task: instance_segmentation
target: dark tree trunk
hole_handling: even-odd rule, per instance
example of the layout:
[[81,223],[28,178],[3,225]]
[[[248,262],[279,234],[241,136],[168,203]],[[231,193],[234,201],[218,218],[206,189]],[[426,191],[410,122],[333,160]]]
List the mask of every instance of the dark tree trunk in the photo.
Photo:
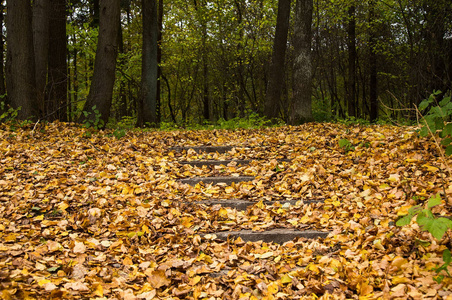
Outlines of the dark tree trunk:
[[46,107],[46,111],[49,120],[53,121],[54,120],[67,121],[67,88],[68,84],[67,63],[67,56],[66,13],[66,0],[53,0],[50,11],[49,42],[48,76],[48,82],[47,87],[48,95],[48,99]]
[[376,48],[376,30],[375,25],[371,25],[375,22],[375,4],[374,0],[369,0],[369,24],[371,24],[370,29],[369,40],[369,53],[370,75],[369,89],[370,105],[370,121],[373,122],[377,120],[378,116],[378,98],[377,83],[377,56],[375,46]]
[[158,7],[158,38],[157,45],[158,43],[157,55],[158,73],[157,90],[157,122],[160,123],[161,121],[161,81],[162,73],[160,65],[162,60],[162,50],[161,46],[162,42],[163,18],[163,12],[164,14],[163,5],[163,0],[159,0]]
[[348,70],[349,74],[348,79],[348,91],[347,95],[348,105],[348,113],[349,117],[356,117],[356,61],[357,57],[356,50],[356,27],[355,12],[355,8],[354,4],[350,6],[348,13],[349,14],[348,31],[348,49],[349,53]]
[[91,13],[92,17],[91,26],[93,27],[97,27],[99,26],[100,14],[100,0],[92,0],[91,7]]
[[[100,127],[105,126],[109,119],[112,100],[113,89],[115,78],[118,36],[118,29],[120,25],[120,0],[100,0],[99,34],[95,60],[94,67],[94,72],[90,89],[83,111],[88,115],[82,114],[79,120],[81,122],[89,121],[93,125]],[[101,114],[100,119],[104,124],[94,124],[99,120],[96,115],[95,110]]]
[[142,0],[143,24],[143,35],[142,58],[142,71],[141,96],[139,105],[138,126],[142,126],[149,125],[153,127],[158,125],[157,112],[157,92],[158,70],[157,57],[158,47],[157,43],[158,35],[158,20],[157,16],[158,12],[157,4],[157,0]]
[[278,0],[278,10],[276,27],[271,64],[270,63],[267,91],[265,100],[264,115],[270,119],[277,118],[280,112],[280,106],[281,96],[284,84],[285,76],[285,57],[290,16],[291,0]]
[[40,108],[45,114],[47,113],[45,109],[45,93],[47,81],[48,62],[49,54],[49,8],[50,10],[49,0],[35,0],[33,6],[33,35],[35,62],[36,90]]
[[32,13],[30,0],[8,0],[7,3],[7,50],[6,73],[6,81],[8,97],[12,107],[16,109],[21,108],[18,114],[18,118],[23,120],[30,118],[36,121],[40,116],[40,112],[36,92],[35,69],[32,23]]
[[[4,37],[2,32],[0,32],[0,102],[7,102],[6,95],[5,77],[4,68]],[[0,25],[3,29],[4,23],[4,14],[5,6],[3,5],[3,1],[1,1],[0,6]]]
[[312,33],[311,30],[313,6],[313,0],[297,0],[296,5],[294,32],[294,76],[293,99],[293,106],[289,120],[290,124],[295,125],[313,121],[312,114],[311,98],[312,80],[311,37]]

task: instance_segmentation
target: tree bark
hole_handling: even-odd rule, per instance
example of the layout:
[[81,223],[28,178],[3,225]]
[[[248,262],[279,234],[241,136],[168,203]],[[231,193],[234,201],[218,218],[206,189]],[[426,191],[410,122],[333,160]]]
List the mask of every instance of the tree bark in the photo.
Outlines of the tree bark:
[[8,0],[7,3],[7,49],[6,74],[6,81],[8,97],[11,105],[15,109],[21,108],[18,114],[18,118],[22,120],[27,119],[37,120],[40,116],[40,112],[36,92],[35,69],[32,23],[32,13],[30,0]]
[[162,42],[163,20],[163,12],[164,14],[163,5],[163,0],[159,0],[158,7],[158,38],[157,42],[158,46],[157,53],[158,75],[157,88],[157,100],[156,98],[157,106],[157,122],[160,123],[161,121],[162,108],[161,107],[161,85],[162,71],[160,65],[162,61],[162,50],[161,46]]
[[[94,71],[89,93],[83,109],[87,114],[81,114],[79,121],[83,122],[87,121],[96,126],[101,127],[105,126],[109,119],[112,100],[113,89],[115,78],[118,36],[118,31],[120,24],[120,0],[100,0],[99,34],[95,60],[94,67]],[[96,114],[95,109],[100,113],[100,120]],[[98,123],[101,119],[103,124]]]
[[377,120],[378,116],[378,95],[377,66],[377,55],[375,50],[376,44],[376,30],[374,22],[376,17],[375,14],[375,4],[374,0],[369,0],[369,24],[371,24],[370,28],[369,41],[369,53],[370,75],[369,89],[370,103],[370,121],[373,122]]
[[142,71],[141,94],[139,106],[138,126],[142,126],[149,125],[153,127],[158,125],[157,112],[157,100],[158,62],[158,47],[157,43],[158,35],[158,20],[157,16],[158,12],[157,4],[157,0],[142,0],[143,24],[142,66]]
[[264,115],[270,119],[277,118],[280,112],[280,106],[281,96],[284,84],[285,76],[285,57],[290,16],[291,0],[278,0],[278,8],[277,19],[271,64],[270,63],[267,91],[265,100]]
[[[5,47],[3,34],[1,31],[0,36],[0,64],[1,62],[0,69],[0,102],[7,102],[6,93],[5,78],[4,67],[4,45]],[[0,6],[0,25],[3,29],[4,23],[4,14],[5,6],[3,5],[3,1],[1,1]]]
[[48,62],[49,54],[49,8],[50,10],[49,0],[35,0],[33,6],[33,34],[34,52],[35,66],[36,88],[40,108],[45,114],[45,93],[47,81]]
[[56,120],[67,121],[67,88],[68,84],[67,63],[67,56],[66,13],[66,0],[54,0],[51,6],[50,12],[49,48],[48,71],[48,83],[47,87],[48,95],[48,99],[46,107],[46,112],[50,121]]
[[348,91],[347,95],[348,105],[348,117],[356,117],[356,61],[357,57],[356,50],[356,30],[355,7],[353,3],[348,10],[349,17],[348,26],[348,50],[349,54],[348,69]]
[[313,121],[311,101],[312,78],[311,37],[312,33],[311,30],[313,6],[313,0],[297,0],[296,4],[294,34],[294,53],[295,57],[294,62],[294,76],[293,99],[293,105],[289,121],[290,125],[296,125],[308,122]]

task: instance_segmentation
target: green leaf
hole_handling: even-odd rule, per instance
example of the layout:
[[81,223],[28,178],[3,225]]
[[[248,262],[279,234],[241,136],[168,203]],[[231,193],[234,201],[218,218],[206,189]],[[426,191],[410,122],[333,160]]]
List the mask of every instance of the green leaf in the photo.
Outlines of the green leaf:
[[441,283],[444,278],[444,275],[439,275],[435,277],[433,277],[433,280],[439,284]]
[[406,215],[398,220],[397,219],[396,225],[399,226],[405,226],[409,224],[410,223],[413,216],[408,214],[409,215]]
[[439,194],[436,194],[436,195],[429,198],[428,203],[428,209],[432,209],[431,208],[440,204],[441,204],[442,201],[441,198]]
[[443,137],[450,136],[452,136],[452,123],[449,123],[444,127],[443,132]]
[[433,101],[429,99],[426,99],[424,100],[420,103],[418,107],[421,111],[426,109]]
[[339,146],[342,148],[346,147],[351,145],[351,142],[349,140],[345,139],[340,139],[339,142]]
[[445,97],[439,102],[439,106],[443,107],[450,103],[450,101],[451,97],[449,96],[450,97]]
[[446,147],[445,154],[448,156],[452,155],[452,145],[450,145]]
[[437,219],[432,219],[425,227],[425,229],[431,233],[437,240],[441,240],[443,237],[446,231],[450,228],[452,228],[452,221],[446,218],[441,217]]
[[450,138],[446,138],[442,140],[441,139],[441,144],[444,146],[446,146],[452,143],[452,139]]
[[448,265],[452,262],[452,258],[451,253],[449,249],[445,249],[443,252],[443,259],[444,263]]
[[420,131],[419,133],[421,137],[425,137],[429,135],[429,131],[427,126],[423,126]]

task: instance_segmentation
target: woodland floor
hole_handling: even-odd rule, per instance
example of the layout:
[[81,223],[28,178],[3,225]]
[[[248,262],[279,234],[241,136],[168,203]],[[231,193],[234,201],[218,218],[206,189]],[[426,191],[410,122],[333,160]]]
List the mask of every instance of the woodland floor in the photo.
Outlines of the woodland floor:
[[[440,284],[434,281],[436,267],[443,263],[442,251],[451,245],[449,233],[439,242],[412,221],[409,226],[399,227],[394,224],[414,204],[422,204],[432,195],[440,192],[444,202],[433,210],[435,214],[451,216],[452,180],[446,170],[452,160],[444,161],[433,140],[420,138],[412,127],[374,126],[349,126],[334,124],[309,124],[298,127],[286,127],[252,130],[235,130],[150,132],[130,131],[119,140],[107,132],[87,134],[87,129],[57,123],[12,129],[3,124],[0,128],[0,287],[2,299],[410,299],[452,299],[452,279],[446,276]],[[271,228],[312,229],[331,232],[326,239],[297,239],[283,245],[239,240],[222,241],[204,233],[239,229],[266,230]],[[255,175],[255,181],[227,186],[198,184],[194,186],[178,183],[178,177]],[[190,203],[210,199],[240,199],[255,200],[257,204],[245,211]],[[195,167],[179,164],[181,160],[226,159],[254,159],[246,166]],[[193,151],[174,152],[170,147],[207,144],[237,146],[226,154],[199,154]],[[264,205],[262,200],[323,200],[325,203],[299,204],[294,206]],[[355,148],[339,148],[339,139],[348,139]]]

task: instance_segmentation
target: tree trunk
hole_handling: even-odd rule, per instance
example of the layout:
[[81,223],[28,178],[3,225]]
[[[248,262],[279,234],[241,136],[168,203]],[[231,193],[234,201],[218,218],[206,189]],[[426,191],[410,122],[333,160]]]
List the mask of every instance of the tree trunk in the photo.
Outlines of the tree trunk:
[[92,0],[91,7],[90,6],[92,18],[91,24],[91,27],[99,27],[100,11],[100,0]]
[[[120,25],[120,0],[100,0],[99,34],[95,60],[94,67],[94,71],[89,93],[83,109],[85,113],[80,116],[79,122],[90,122],[91,126],[104,127],[108,121],[110,115],[110,111],[112,100],[113,88],[115,80],[115,72],[117,52],[118,29]],[[96,110],[101,115],[97,115]]]
[[356,50],[356,29],[355,8],[354,4],[350,6],[348,12],[349,16],[348,27],[348,50],[349,54],[348,69],[348,91],[347,95],[348,105],[348,113],[349,117],[356,117],[356,61],[357,57]]
[[27,119],[37,120],[40,116],[40,112],[36,92],[35,69],[32,23],[32,13],[30,0],[7,0],[7,50],[6,73],[6,81],[8,97],[11,105],[14,109],[21,108],[18,114],[18,118],[22,120]]
[[49,8],[50,10],[49,0],[35,0],[33,6],[33,32],[34,52],[35,66],[36,88],[40,108],[46,115],[45,104],[45,93],[47,81],[47,77],[49,52]]
[[53,121],[54,120],[67,121],[67,88],[68,84],[67,63],[67,56],[66,13],[66,0],[53,0],[51,6],[50,12],[49,48],[48,73],[48,83],[47,87],[48,95],[48,101],[46,107],[46,111],[49,120]]
[[375,4],[374,0],[369,0],[369,22],[370,26],[369,43],[370,50],[369,48],[370,79],[369,86],[370,108],[370,121],[373,122],[377,120],[378,116],[378,98],[377,83],[377,55],[375,50],[376,44],[376,28],[374,23],[376,19],[375,12]]
[[163,12],[164,14],[163,5],[163,0],[159,0],[158,7],[158,38],[157,42],[158,46],[157,53],[158,75],[157,88],[157,100],[156,98],[157,106],[157,122],[160,123],[161,121],[161,116],[162,112],[161,105],[161,81],[162,73],[160,65],[162,60],[162,51],[161,46],[162,42],[163,20]]
[[311,41],[311,29],[313,6],[313,0],[297,0],[296,5],[294,32],[294,53],[295,57],[293,66],[294,70],[293,104],[293,106],[289,120],[290,125],[296,125],[308,122],[313,121],[311,101],[312,77]]
[[[7,102],[6,95],[5,77],[4,68],[4,37],[2,32],[0,32],[0,84],[0,102]],[[5,6],[3,5],[3,1],[1,1],[0,6],[0,25],[3,29],[4,23],[4,14]]]
[[157,43],[158,35],[158,20],[157,16],[158,12],[157,4],[157,0],[142,0],[143,24],[142,66],[141,96],[139,106],[138,125],[141,126],[149,125],[153,127],[158,125],[157,112],[157,88],[158,74],[157,53],[158,47]]
[[280,112],[280,105],[282,90],[284,85],[285,73],[285,57],[290,16],[291,0],[278,0],[278,10],[276,28],[273,49],[272,59],[269,70],[269,74],[267,90],[265,101],[264,115],[270,119],[277,118]]

